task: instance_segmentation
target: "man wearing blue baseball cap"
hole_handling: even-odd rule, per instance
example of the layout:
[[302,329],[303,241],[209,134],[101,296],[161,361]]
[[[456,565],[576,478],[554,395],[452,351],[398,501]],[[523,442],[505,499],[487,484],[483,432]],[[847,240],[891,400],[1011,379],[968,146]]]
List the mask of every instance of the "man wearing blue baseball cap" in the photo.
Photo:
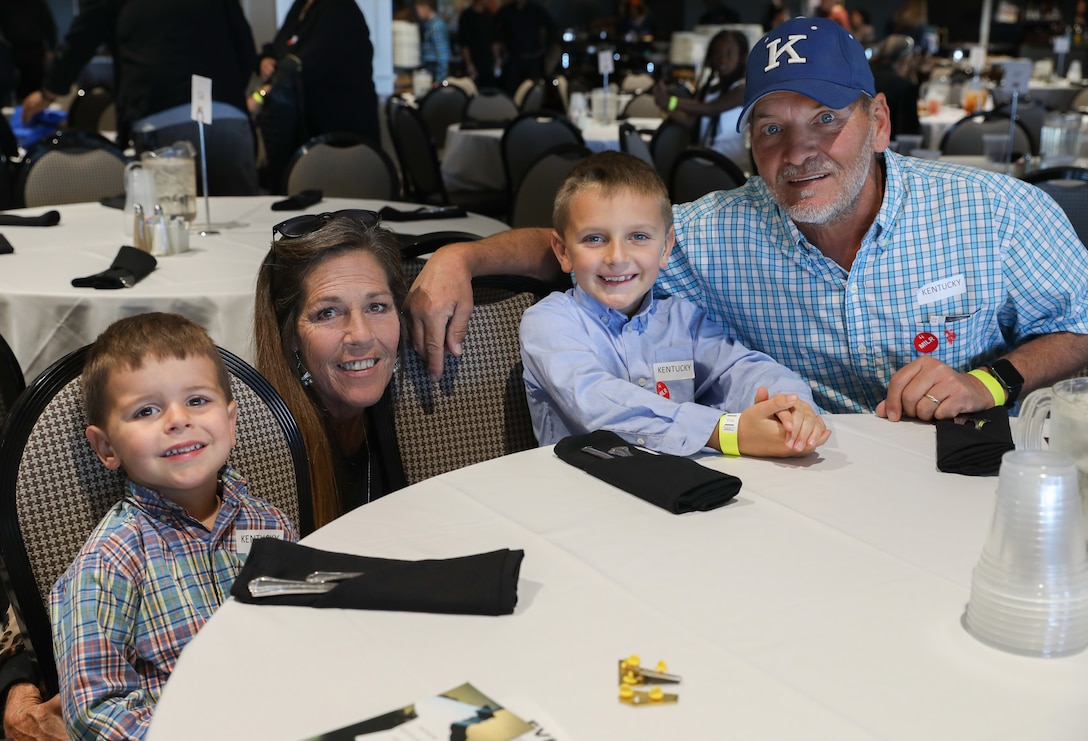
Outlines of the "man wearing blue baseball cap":
[[[1088,255],[1060,208],[1031,184],[979,169],[900,156],[887,150],[890,133],[888,103],[877,91],[862,47],[851,34],[829,19],[796,18],[775,28],[754,45],[747,64],[745,102],[738,128],[749,127],[753,157],[759,174],[737,189],[712,193],[692,203],[674,205],[676,246],[654,289],[693,300],[746,346],[765,352],[808,379],[818,405],[830,412],[873,412],[897,421],[904,416],[928,420],[1014,403],[1019,395],[1088,367]],[[441,371],[443,346],[457,353],[471,309],[470,276],[508,272],[554,278],[546,230],[513,230],[476,243],[446,246],[428,263],[409,296],[414,344],[426,354],[432,374]]]

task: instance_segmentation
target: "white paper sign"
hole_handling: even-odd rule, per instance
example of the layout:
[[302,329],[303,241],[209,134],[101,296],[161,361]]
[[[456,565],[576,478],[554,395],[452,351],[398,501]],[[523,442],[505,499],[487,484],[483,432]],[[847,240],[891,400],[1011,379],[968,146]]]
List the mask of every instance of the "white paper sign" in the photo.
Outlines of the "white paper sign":
[[1032,69],[1032,62],[1029,60],[1018,60],[1014,61],[1009,61],[1004,63],[1004,74],[1001,86],[1001,89],[1012,92],[1025,93],[1028,91]]
[[191,120],[208,124],[212,124],[212,79],[194,74],[192,77]]
[[598,51],[598,72],[603,75],[612,73],[614,70],[614,60],[613,56],[614,52],[611,50]]
[[1054,37],[1053,42],[1053,50],[1055,54],[1064,54],[1069,52],[1071,44],[1069,35],[1063,35],[1061,36]]

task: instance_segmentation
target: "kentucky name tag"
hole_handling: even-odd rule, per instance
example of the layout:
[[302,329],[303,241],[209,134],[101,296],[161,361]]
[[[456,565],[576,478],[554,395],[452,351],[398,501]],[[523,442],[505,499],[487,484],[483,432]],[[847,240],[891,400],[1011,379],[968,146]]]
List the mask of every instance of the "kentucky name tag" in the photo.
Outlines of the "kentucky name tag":
[[694,360],[682,360],[680,361],[668,361],[654,364],[653,368],[655,381],[662,382],[694,379]]
[[281,529],[240,529],[235,532],[235,545],[236,553],[247,556],[254,542],[259,539],[264,538],[284,539],[284,531]]
[[966,292],[965,278],[963,274],[959,274],[932,282],[918,289],[916,297],[918,305],[926,305],[957,296]]

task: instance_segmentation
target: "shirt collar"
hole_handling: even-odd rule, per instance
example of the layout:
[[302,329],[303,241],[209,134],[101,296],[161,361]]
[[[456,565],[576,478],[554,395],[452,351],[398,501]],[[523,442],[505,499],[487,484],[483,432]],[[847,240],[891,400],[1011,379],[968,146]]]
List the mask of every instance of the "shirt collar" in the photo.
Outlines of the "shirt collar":
[[[162,496],[156,491],[131,481],[127,482],[129,497],[140,509],[157,518],[179,527],[196,521],[180,505]],[[231,521],[239,506],[239,492],[245,483],[240,474],[228,464],[219,471],[218,492],[222,500],[217,524],[223,521],[222,515],[226,512],[230,516],[227,522]]]
[[594,317],[613,332],[619,332],[629,324],[636,331],[641,332],[645,330],[648,320],[656,305],[652,290],[644,297],[639,309],[633,317],[628,318],[625,313],[606,306],[590,295],[577,284],[573,290],[573,296],[575,301],[581,308]]

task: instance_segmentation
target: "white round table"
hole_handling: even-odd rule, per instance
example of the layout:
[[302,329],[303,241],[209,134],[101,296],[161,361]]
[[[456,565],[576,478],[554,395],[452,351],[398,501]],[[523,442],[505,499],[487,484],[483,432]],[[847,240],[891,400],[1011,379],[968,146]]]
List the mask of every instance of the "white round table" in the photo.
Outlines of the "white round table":
[[[0,255],[0,333],[12,348],[28,381],[67,353],[89,343],[112,322],[122,317],[149,311],[179,312],[206,327],[215,342],[250,361],[251,357],[252,317],[256,273],[271,244],[271,226],[294,215],[357,208],[378,210],[387,204],[404,211],[418,207],[414,204],[368,200],[328,198],[304,211],[272,211],[270,205],[281,197],[212,197],[211,220],[215,223],[236,222],[245,226],[221,229],[218,235],[203,237],[194,232],[190,235],[191,252],[158,258],[157,270],[131,289],[105,290],[72,287],[70,280],[107,270],[121,245],[133,243],[124,233],[124,213],[95,203],[69,204],[55,207],[61,214],[61,224],[51,227],[0,227],[0,231],[14,247],[14,254]],[[384,223],[393,231],[410,234],[455,230],[486,236],[510,228],[504,222],[470,213],[466,218]],[[200,201],[196,228],[205,223],[204,201]],[[49,209],[39,208],[10,212],[23,215],[37,215]]]

